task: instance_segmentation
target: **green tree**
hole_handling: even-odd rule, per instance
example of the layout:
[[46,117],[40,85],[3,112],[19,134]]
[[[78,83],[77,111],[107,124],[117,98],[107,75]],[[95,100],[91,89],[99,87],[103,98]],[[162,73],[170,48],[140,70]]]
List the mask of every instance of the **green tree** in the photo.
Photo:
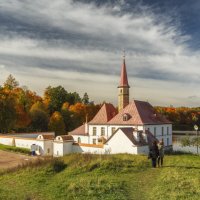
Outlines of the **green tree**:
[[30,110],[31,121],[31,125],[30,125],[32,130],[37,131],[46,131],[48,130],[48,126],[49,118],[48,114],[43,103],[39,102],[35,102],[37,103],[33,104]]
[[6,88],[10,90],[11,90],[18,87],[19,85],[18,81],[16,81],[16,79],[10,74],[6,80],[4,84],[4,88]]
[[14,127],[16,120],[16,108],[15,110],[16,102],[13,94],[9,92],[5,92],[2,88],[0,91],[0,132],[5,133],[6,133],[12,130]]
[[82,102],[86,105],[90,104],[89,103],[89,97],[87,93],[84,93],[84,95],[82,99]]
[[65,134],[65,124],[62,116],[60,112],[57,111],[53,113],[50,119],[49,124],[48,126],[50,131],[54,131],[56,136],[58,135],[62,135]]
[[51,114],[56,111],[60,111],[63,104],[63,103],[67,102],[68,98],[68,93],[62,86],[54,87],[48,86],[50,87],[46,88],[44,96],[44,101],[47,102],[48,108],[50,112],[50,114]]
[[72,93],[68,93],[67,98],[67,102],[71,105],[73,105],[77,103],[81,102],[81,99],[78,93],[74,92]]

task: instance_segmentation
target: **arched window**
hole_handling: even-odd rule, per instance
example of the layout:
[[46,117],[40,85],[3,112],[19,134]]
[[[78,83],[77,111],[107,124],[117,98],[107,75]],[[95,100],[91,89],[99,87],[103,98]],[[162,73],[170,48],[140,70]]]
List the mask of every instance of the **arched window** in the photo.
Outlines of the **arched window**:
[[78,137],[78,143],[81,143],[81,139],[82,138]]
[[128,121],[130,119],[130,115],[126,113],[124,114],[123,115],[123,121]]

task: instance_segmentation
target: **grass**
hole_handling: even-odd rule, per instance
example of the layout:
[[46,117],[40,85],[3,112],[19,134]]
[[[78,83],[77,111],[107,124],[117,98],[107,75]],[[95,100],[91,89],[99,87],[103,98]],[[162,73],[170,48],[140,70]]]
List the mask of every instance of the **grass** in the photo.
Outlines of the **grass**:
[[152,169],[150,165],[150,160],[147,160],[146,156],[140,156],[124,154],[114,155],[71,154],[61,159],[51,159],[40,161],[41,163],[33,165],[29,164],[13,171],[9,173],[6,172],[0,176],[0,199],[22,199],[26,200],[30,199],[38,200],[42,199],[49,200],[55,199],[72,200],[85,200],[89,199],[94,200],[129,200],[133,199],[140,200],[144,199],[152,200],[150,199],[189,200],[195,200],[199,199],[200,193],[200,157],[193,155],[165,155],[165,166],[161,168]]
[[24,154],[29,155],[30,154],[30,150],[28,149],[22,148],[11,146],[0,144],[0,150],[8,151],[21,153]]

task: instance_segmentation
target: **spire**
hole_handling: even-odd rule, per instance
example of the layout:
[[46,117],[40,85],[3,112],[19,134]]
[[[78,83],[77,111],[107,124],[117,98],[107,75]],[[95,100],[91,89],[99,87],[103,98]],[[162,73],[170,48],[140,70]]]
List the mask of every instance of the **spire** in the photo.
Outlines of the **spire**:
[[125,57],[125,50],[123,50],[123,61],[121,69],[121,77],[119,87],[129,87],[128,81],[126,68]]

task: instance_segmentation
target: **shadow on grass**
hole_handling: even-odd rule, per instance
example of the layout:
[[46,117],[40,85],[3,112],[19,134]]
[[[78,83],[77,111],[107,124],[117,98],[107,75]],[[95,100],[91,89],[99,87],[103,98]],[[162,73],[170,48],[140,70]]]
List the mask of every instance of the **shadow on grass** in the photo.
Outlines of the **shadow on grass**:
[[164,168],[177,168],[190,169],[200,169],[200,167],[189,166],[185,166],[173,165],[169,165],[161,167]]

